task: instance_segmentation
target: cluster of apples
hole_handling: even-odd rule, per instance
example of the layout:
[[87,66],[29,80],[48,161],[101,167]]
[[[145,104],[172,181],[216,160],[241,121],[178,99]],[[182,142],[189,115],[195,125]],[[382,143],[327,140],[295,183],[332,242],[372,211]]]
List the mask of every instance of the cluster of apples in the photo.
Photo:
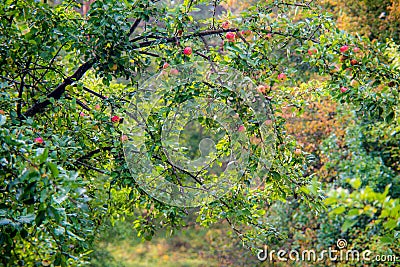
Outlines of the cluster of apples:
[[[344,54],[350,50],[350,47],[348,45],[344,45],[340,48],[340,52],[343,54]],[[351,59],[350,62],[351,65],[354,66],[358,64],[359,62],[355,59]],[[347,55],[343,55],[340,60],[343,62],[347,59],[348,59],[348,57]],[[360,48],[356,47],[354,47],[353,50],[354,53],[356,53],[360,52]]]
[[[238,35],[236,32],[228,31],[225,36],[228,42],[233,42],[237,39]],[[241,30],[239,34],[244,37],[246,38],[250,36],[251,36],[252,32],[251,30]],[[183,51],[183,54],[187,56],[190,56],[193,52],[192,48],[190,47],[185,47]],[[224,21],[221,25],[221,26],[224,30],[228,30],[230,28],[231,24],[229,21]],[[163,68],[164,69],[168,68],[169,66],[169,64],[168,63],[164,63]],[[267,38],[270,39],[272,36],[272,34],[266,34]]]
[[[228,42],[233,42],[237,39],[238,35],[236,32],[234,32],[228,31],[225,36]],[[248,30],[243,30],[239,33],[242,37],[246,38],[251,36],[252,32],[253,31],[246,29]],[[224,21],[221,25],[221,26],[224,30],[228,30],[230,28],[231,24],[229,21]],[[272,35],[269,34],[271,38]]]
[[[341,58],[340,59],[341,62],[343,62],[348,59],[348,55],[345,54],[348,53],[350,49],[350,46],[348,45],[344,45],[340,47],[339,51],[343,54]],[[358,60],[354,59],[350,59],[350,63],[353,67],[354,66],[359,64]],[[362,50],[359,47],[355,47],[352,49],[354,53],[358,53]],[[341,92],[344,93],[348,91],[349,90],[347,87],[343,86],[340,89]]]

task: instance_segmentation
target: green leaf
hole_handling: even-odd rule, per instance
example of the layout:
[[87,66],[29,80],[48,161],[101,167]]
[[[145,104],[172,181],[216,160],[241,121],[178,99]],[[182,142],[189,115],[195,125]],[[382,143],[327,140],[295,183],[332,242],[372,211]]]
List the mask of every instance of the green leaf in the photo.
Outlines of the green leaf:
[[356,216],[360,215],[363,211],[362,209],[353,208],[355,209],[350,209],[348,213],[346,214],[349,216]]
[[394,239],[388,236],[385,236],[381,237],[380,241],[385,244],[392,244],[394,241]]
[[7,225],[12,223],[12,221],[8,219],[0,219],[0,226],[2,226]]
[[344,232],[345,232],[355,224],[357,223],[357,220],[347,220],[342,224],[341,231]]
[[61,226],[59,226],[54,229],[54,234],[58,236],[64,235],[65,233],[65,228]]
[[343,206],[339,206],[341,207],[338,207],[332,210],[329,214],[331,215],[333,214],[338,215],[343,213],[344,211],[345,213],[346,208]]
[[392,230],[392,229],[396,228],[396,227],[398,223],[398,221],[396,220],[391,219],[391,220],[386,221],[388,222],[383,223],[383,227],[386,229]]
[[0,126],[4,125],[6,122],[7,117],[3,115],[0,114]]
[[391,123],[393,120],[395,116],[395,112],[393,111],[392,111],[386,116],[385,120],[387,123]]
[[76,239],[80,241],[84,241],[84,239],[83,238],[78,236],[72,232],[68,230],[66,231],[69,236]]
[[362,183],[360,179],[358,178],[353,178],[355,179],[351,179],[350,182],[349,182],[352,187],[357,190],[361,185]]
[[51,162],[47,162],[47,164],[51,171],[53,176],[56,178],[58,177],[59,173],[57,166],[57,165]]
[[337,198],[332,197],[328,197],[330,198],[326,198],[324,201],[325,206],[326,205],[330,205],[338,203],[337,202]]
[[39,161],[40,164],[44,163],[47,160],[48,156],[48,149],[46,148],[38,148],[36,151],[36,156]]
[[46,213],[45,210],[40,210],[37,215],[35,219],[35,222],[36,226],[40,226],[42,224],[46,217]]
[[32,223],[35,219],[36,218],[35,214],[30,214],[22,216],[21,216],[16,220],[19,222],[24,224],[28,224]]

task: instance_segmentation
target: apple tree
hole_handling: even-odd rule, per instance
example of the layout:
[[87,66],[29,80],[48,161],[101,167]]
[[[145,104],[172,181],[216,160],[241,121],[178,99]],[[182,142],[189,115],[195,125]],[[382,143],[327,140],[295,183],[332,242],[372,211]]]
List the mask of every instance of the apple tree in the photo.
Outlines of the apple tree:
[[[243,244],[254,252],[270,240],[284,237],[264,216],[266,208],[276,201],[299,201],[318,211],[321,207],[322,198],[317,183],[310,183],[306,159],[300,152],[295,139],[286,133],[282,108],[287,105],[302,106],[305,102],[300,95],[285,94],[285,88],[307,84],[312,76],[307,70],[317,71],[326,81],[317,93],[329,93],[340,102],[348,102],[356,106],[361,117],[390,123],[397,115],[398,89],[398,72],[385,64],[384,46],[357,39],[337,30],[332,19],[313,1],[252,1],[241,7],[230,1],[206,1],[96,0],[85,15],[79,14],[80,1],[66,0],[52,6],[45,1],[5,1],[1,2],[0,83],[1,167],[0,194],[1,260],[3,265],[85,265],[90,258],[91,244],[105,222],[121,219],[128,215],[136,217],[133,226],[141,238],[148,240],[161,228],[177,230],[184,225],[187,217],[194,214],[199,224],[205,226],[225,220]],[[197,122],[200,128],[221,136],[212,153],[214,162],[207,173],[202,167],[194,173],[173,163],[162,139],[166,118],[180,107],[200,97],[219,107],[224,104],[235,119],[241,118],[241,125],[229,124],[234,133],[228,136],[213,119],[199,116]],[[248,159],[240,170],[240,177],[220,197],[196,207],[175,205],[161,201],[139,182],[142,172],[132,173],[132,162],[143,157],[155,166],[161,178],[180,188],[204,189],[204,182],[218,182],[217,168],[228,169],[227,164],[219,155],[229,156],[242,137],[249,141],[239,154],[246,154]],[[132,121],[132,99],[139,101],[141,109],[135,109],[135,115],[146,109],[148,117],[141,121],[144,131],[139,141],[146,153],[136,157],[125,153],[135,137],[124,127]],[[151,81],[161,94],[155,109],[151,94],[140,95],[142,88]],[[244,77],[241,81],[222,79],[218,76],[222,69],[225,74],[238,73]],[[383,84],[385,92],[372,94],[369,84]],[[267,126],[274,137],[265,141],[262,129]],[[192,71],[204,64],[209,67],[208,71]],[[272,147],[269,154],[263,153],[263,144]],[[252,109],[252,103],[259,103],[260,110]],[[357,79],[358,85],[348,86],[352,79]],[[384,94],[386,103],[379,102]],[[252,97],[250,103],[246,97],[249,93]],[[260,116],[268,119],[258,122]],[[190,135],[187,141],[195,143]],[[257,186],[250,186],[258,179]]]

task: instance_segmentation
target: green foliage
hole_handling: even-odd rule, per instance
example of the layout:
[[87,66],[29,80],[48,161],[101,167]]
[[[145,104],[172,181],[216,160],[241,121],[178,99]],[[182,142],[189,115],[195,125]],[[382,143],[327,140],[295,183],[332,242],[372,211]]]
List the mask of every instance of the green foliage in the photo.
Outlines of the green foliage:
[[[132,225],[140,239],[149,240],[161,229],[175,231],[183,228],[190,213],[200,225],[207,227],[225,220],[244,245],[254,252],[268,242],[279,242],[286,234],[270,223],[267,210],[272,204],[282,216],[281,201],[295,206],[292,215],[302,220],[312,219],[301,213],[306,209],[321,211],[323,195],[318,180],[307,174],[307,161],[303,155],[292,155],[298,146],[296,140],[287,134],[282,109],[287,106],[303,107],[307,101],[289,93],[291,87],[302,86],[317,71],[325,81],[318,93],[329,96],[353,111],[360,135],[349,139],[351,156],[347,161],[357,170],[352,170],[345,164],[336,166],[342,177],[337,183],[350,190],[351,202],[345,202],[343,193],[332,194],[329,217],[345,232],[357,224],[360,229],[377,229],[382,242],[396,242],[394,231],[398,231],[398,173],[399,73],[396,46],[353,37],[337,29],[332,19],[312,3],[300,2],[260,1],[257,5],[236,9],[218,1],[210,6],[207,1],[184,1],[171,6],[168,1],[131,1],[99,0],[94,2],[85,17],[75,10],[80,7],[77,1],[66,1],[53,5],[31,0],[25,1],[6,1],[0,3],[0,90],[0,142],[0,176],[0,248],[2,265],[34,265],[77,266],[87,264],[99,226],[108,221],[113,225],[126,217],[133,218]],[[271,159],[271,171],[260,176],[261,186],[252,189],[248,186],[260,159],[258,125],[250,107],[226,85],[210,85],[194,82],[165,89],[162,107],[149,113],[145,142],[151,161],[161,167],[169,164],[162,177],[176,184],[189,179],[188,173],[178,172],[163,149],[161,141],[162,123],[175,107],[199,96],[212,98],[230,104],[243,121],[247,134],[254,138],[250,150],[250,162],[242,179],[222,198],[196,209],[187,209],[168,205],[153,198],[142,189],[130,172],[123,153],[123,123],[127,115],[127,105],[145,79],[161,72],[164,76],[177,64],[204,61],[229,67],[245,74],[250,84],[264,86],[256,92],[274,112],[269,122],[277,138],[273,142],[275,154]],[[226,136],[212,120],[200,119],[199,124],[208,131]],[[227,154],[228,139],[221,138],[216,151]],[[183,47],[192,47],[193,55],[184,55]],[[224,36],[228,32],[235,33],[235,40],[230,41]],[[342,152],[332,154],[332,162],[339,161]],[[225,21],[231,21],[228,30],[220,24]],[[340,52],[342,45],[349,45],[349,51]],[[345,214],[348,220],[342,221],[338,217]],[[356,217],[354,209],[363,209]],[[145,103],[150,110],[153,103]],[[211,175],[207,179],[216,179]]]
[[[8,127],[7,116],[0,115],[1,119],[0,139],[2,145],[0,153],[2,167],[0,173],[2,179],[0,183],[1,192],[0,215],[2,264],[14,263],[19,265],[32,264],[44,264],[52,262],[56,265],[79,264],[83,263],[87,260],[88,244],[94,237],[95,223],[90,217],[90,198],[87,191],[87,182],[80,177],[76,171],[67,171],[57,164],[58,153],[52,147],[34,143],[28,136],[34,133],[28,128],[35,126],[31,119],[25,127]],[[7,95],[3,93],[3,100]]]

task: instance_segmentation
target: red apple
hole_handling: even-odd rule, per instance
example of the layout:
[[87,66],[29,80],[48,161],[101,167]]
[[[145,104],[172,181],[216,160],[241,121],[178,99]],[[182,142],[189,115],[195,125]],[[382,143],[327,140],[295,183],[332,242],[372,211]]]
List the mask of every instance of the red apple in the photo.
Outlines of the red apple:
[[317,49],[313,48],[308,50],[308,54],[311,56],[317,53],[318,52]]
[[353,66],[358,64],[358,61],[354,59],[353,58],[350,62],[352,66],[353,64]]
[[340,90],[343,94],[344,93],[349,90],[348,89],[347,87],[341,87]]
[[3,115],[6,113],[2,110],[0,110],[0,114]]
[[260,93],[264,94],[266,91],[266,87],[264,85],[260,85],[257,87],[257,91]]
[[228,29],[230,26],[230,22],[228,21],[224,21],[221,26],[223,29]]
[[169,67],[170,66],[166,61],[163,65],[163,69],[165,69]]
[[230,41],[234,41],[236,36],[237,35],[233,32],[229,32],[226,34],[226,38]]
[[120,117],[116,115],[112,117],[111,120],[113,123],[119,122],[120,121]]
[[349,46],[348,45],[344,45],[340,48],[340,52],[344,53],[349,50]]
[[170,73],[172,74],[170,75],[178,75],[179,73],[180,72],[176,69],[171,69]]
[[83,112],[81,112],[79,113],[80,117],[85,117],[85,113]]
[[360,49],[359,47],[355,47],[353,50],[353,52],[357,53],[361,50]]
[[245,127],[242,125],[241,124],[238,128],[238,132],[242,132],[245,131]]
[[280,73],[277,78],[279,79],[277,80],[285,80],[287,77],[285,73]]
[[40,144],[41,144],[45,141],[40,137],[38,137],[34,139],[34,142]]
[[190,56],[192,53],[192,48],[190,47],[186,47],[183,52],[185,55]]

